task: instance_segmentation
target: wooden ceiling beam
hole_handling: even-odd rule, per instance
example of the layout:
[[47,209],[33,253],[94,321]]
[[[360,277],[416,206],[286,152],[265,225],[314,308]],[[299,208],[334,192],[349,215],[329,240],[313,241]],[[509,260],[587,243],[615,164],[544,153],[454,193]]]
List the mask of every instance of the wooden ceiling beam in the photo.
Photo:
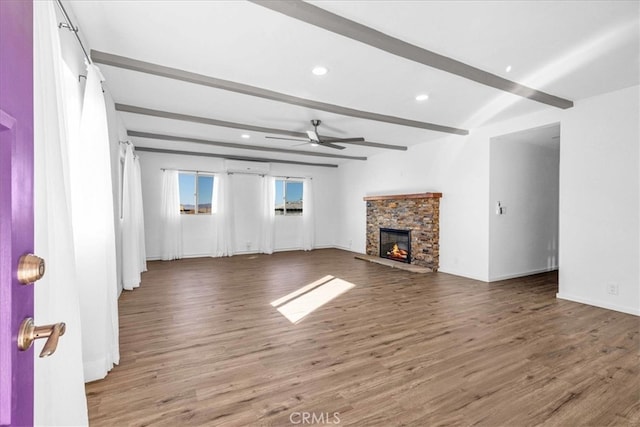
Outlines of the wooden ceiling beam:
[[221,79],[170,67],[103,52],[91,50],[91,57],[93,62],[154,75],[228,91],[316,110],[324,111],[336,114],[398,125],[460,135],[468,135],[468,130],[408,119],[372,112],[360,110],[294,96],[258,87]]
[[[203,124],[265,133],[272,134],[284,135],[308,139],[308,135],[303,132],[298,132],[257,126],[202,117],[146,108],[123,104],[116,103],[115,108],[117,111],[182,121],[186,121]],[[358,145],[370,147],[406,151],[407,147],[403,146],[379,143],[370,141],[356,142],[339,142],[342,144]]]
[[290,164],[310,166],[323,167],[338,168],[337,164],[303,162],[299,161],[290,161],[278,159],[261,158],[253,157],[229,155],[206,152],[189,151],[142,147],[136,146],[136,152],[149,152],[167,154],[190,155],[195,156],[219,158],[233,160],[250,161],[268,163],[273,163]]
[[491,87],[552,106],[564,109],[573,107],[573,102],[526,86],[437,53],[409,43],[333,13],[309,3],[298,0],[249,0],[256,4],[290,17],[351,39],[403,58]]
[[351,156],[336,154],[325,153],[317,151],[308,151],[287,149],[253,145],[231,143],[197,138],[179,136],[162,134],[139,131],[131,130],[127,130],[127,136],[134,137],[161,140],[183,142],[189,142],[213,146],[238,149],[285,153],[292,154],[310,156],[341,159],[354,160],[367,160],[367,157]]

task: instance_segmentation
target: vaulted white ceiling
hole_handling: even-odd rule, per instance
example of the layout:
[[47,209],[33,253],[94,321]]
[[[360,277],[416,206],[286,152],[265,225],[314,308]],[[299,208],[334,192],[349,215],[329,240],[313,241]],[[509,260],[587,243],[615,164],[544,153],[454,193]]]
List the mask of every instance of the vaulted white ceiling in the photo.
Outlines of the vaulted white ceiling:
[[[64,1],[73,11],[82,36],[92,50],[279,92],[287,95],[395,117],[473,131],[483,124],[554,107],[506,92],[406,59],[247,1]],[[312,1],[315,6],[409,43],[544,92],[573,101],[640,83],[639,2],[631,1],[482,2],[421,1]],[[198,117],[300,132],[311,129],[310,119],[322,119],[319,134],[338,137],[363,137],[368,141],[407,147],[449,135],[445,133],[332,113],[99,63],[106,80],[106,86],[116,103]],[[130,113],[119,112],[127,130],[187,138],[345,156],[371,156],[385,153],[385,149],[346,144],[344,150],[316,147],[301,142],[268,139],[264,136],[288,136]],[[310,162],[340,164],[349,160],[296,154],[212,146],[200,143],[132,137],[136,146]],[[315,65],[327,66],[329,73],[319,77],[310,72]],[[429,100],[417,103],[414,96],[427,93]],[[240,138],[243,133],[251,135],[249,139]]]

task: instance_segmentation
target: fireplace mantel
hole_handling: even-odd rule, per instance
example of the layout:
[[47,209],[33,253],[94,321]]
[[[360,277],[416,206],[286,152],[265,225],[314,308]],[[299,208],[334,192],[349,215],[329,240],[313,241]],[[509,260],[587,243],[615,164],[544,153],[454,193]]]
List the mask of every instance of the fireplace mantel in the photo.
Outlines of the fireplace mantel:
[[362,200],[367,201],[390,200],[422,199],[429,198],[441,198],[443,193],[434,193],[428,192],[426,193],[405,194],[391,195],[365,196]]

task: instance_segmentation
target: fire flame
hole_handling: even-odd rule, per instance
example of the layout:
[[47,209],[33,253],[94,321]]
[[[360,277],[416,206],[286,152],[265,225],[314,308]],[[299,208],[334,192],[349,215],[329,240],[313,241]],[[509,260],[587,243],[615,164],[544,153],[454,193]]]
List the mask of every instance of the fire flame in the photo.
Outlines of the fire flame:
[[388,252],[388,255],[392,257],[406,259],[408,254],[408,251],[399,248],[397,244],[394,244],[393,248]]

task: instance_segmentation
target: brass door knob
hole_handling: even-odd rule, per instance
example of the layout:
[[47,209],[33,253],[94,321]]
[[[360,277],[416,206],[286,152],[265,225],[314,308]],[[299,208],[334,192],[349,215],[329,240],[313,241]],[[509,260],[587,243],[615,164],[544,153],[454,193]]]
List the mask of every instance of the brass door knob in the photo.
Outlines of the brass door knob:
[[27,254],[20,257],[17,273],[17,277],[20,283],[25,284],[30,284],[42,278],[45,272],[45,260],[33,254]]
[[26,318],[21,324],[17,338],[18,348],[22,351],[28,350],[35,339],[48,338],[39,356],[40,357],[47,357],[54,353],[57,347],[59,337],[65,334],[66,326],[64,322],[42,326],[35,326],[33,318]]

